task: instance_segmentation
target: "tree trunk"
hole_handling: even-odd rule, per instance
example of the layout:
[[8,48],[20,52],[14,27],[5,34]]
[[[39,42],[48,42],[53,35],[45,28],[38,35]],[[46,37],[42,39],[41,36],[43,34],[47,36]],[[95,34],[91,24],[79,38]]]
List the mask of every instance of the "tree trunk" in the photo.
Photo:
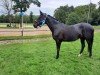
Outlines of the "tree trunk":
[[20,28],[24,27],[23,26],[23,16],[21,14],[20,19]]
[[23,26],[23,15],[22,6],[20,9],[20,28],[24,27]]
[[8,14],[8,18],[9,26],[11,27],[12,18],[9,12]]
[[21,32],[21,36],[23,36],[23,13],[21,11],[20,16],[20,24]]
[[11,28],[11,22],[12,24],[11,20],[11,16],[9,14],[9,24]]

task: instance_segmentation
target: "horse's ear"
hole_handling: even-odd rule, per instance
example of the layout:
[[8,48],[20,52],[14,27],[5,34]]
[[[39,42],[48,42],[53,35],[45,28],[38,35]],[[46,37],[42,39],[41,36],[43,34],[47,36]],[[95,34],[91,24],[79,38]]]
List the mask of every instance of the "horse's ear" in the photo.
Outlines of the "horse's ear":
[[46,15],[48,14],[44,13],[45,16],[48,16]]
[[43,15],[43,13],[40,9],[40,15]]

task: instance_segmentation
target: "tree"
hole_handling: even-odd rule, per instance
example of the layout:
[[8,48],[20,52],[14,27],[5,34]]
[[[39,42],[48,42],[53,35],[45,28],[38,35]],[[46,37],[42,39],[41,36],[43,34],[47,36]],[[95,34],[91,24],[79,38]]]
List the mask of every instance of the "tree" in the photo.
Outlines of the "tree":
[[98,23],[100,26],[100,2],[99,0],[98,5],[99,5],[98,12]]
[[73,6],[69,7],[68,5],[64,5],[66,6],[61,6],[55,10],[54,15],[54,17],[60,21],[60,22],[65,23],[66,23],[66,18],[67,18],[69,13],[73,11],[74,11],[74,7]]
[[[92,11],[93,13],[96,9],[96,5],[91,3],[92,4],[79,6],[75,8],[75,13],[77,13],[80,18],[80,21],[78,22],[87,22],[88,19],[88,23],[91,23],[93,19],[92,16]],[[90,10],[90,14],[88,14],[89,10]],[[90,5],[90,9],[89,8]],[[89,19],[88,17],[89,15]]]
[[33,12],[31,10],[30,15],[30,22],[33,23]]
[[7,15],[7,18],[10,24],[11,27],[11,15],[13,11],[12,7],[13,5],[13,4],[12,0],[1,0],[0,4],[2,5],[0,5],[2,9],[1,8],[2,13]]
[[78,23],[80,19],[80,17],[78,16],[79,15],[74,12],[71,12],[66,20],[67,24],[71,25],[74,24]]
[[58,9],[54,15],[56,19],[63,23],[67,22],[66,21],[66,12],[64,10],[60,9],[59,10]]
[[5,19],[6,17],[6,16],[2,14],[1,16],[0,14],[0,23],[5,23],[3,22],[7,20]]
[[98,8],[100,11],[100,1],[98,2],[99,8]]
[[[88,19],[88,23],[93,24],[99,24],[100,22],[100,6],[97,10],[96,5],[97,4],[92,4],[92,3],[88,5],[83,5],[75,7],[71,6],[70,8],[68,5],[64,6],[61,6],[55,10],[54,14],[55,18],[56,18],[61,22],[68,24],[73,24],[83,22],[87,22]],[[90,14],[87,13],[90,11]],[[90,5],[90,10],[89,8]]]
[[14,4],[13,9],[14,9],[16,14],[16,12],[20,12],[20,19],[21,17],[20,21],[21,19],[20,23],[20,27],[22,27],[23,19],[23,12],[24,12],[28,9],[30,4],[33,3],[39,7],[40,7],[41,3],[37,0],[12,0],[15,2],[15,6]]

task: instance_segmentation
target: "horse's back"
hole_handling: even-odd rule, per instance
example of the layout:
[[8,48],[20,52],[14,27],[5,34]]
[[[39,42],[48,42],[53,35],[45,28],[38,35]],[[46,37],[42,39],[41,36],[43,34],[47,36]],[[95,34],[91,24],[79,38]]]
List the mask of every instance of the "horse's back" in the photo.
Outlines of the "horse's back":
[[63,41],[74,41],[80,38],[91,38],[91,37],[93,34],[94,29],[93,28],[90,24],[86,23],[80,23],[73,25],[69,26],[62,24],[63,25],[58,25],[53,34],[53,38],[55,39],[56,38],[61,39]]

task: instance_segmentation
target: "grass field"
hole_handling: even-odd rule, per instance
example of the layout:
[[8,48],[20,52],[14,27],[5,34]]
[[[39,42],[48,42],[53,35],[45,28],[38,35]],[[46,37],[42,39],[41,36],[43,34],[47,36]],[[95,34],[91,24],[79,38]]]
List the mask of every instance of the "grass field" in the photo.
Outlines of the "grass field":
[[59,59],[55,59],[56,52],[55,41],[54,43],[53,39],[45,40],[45,41],[41,39],[40,41],[31,43],[32,42],[28,43],[17,44],[0,45],[0,75],[100,75],[100,32],[99,32],[95,33],[95,35],[93,49],[93,57],[91,58],[88,57],[87,47],[86,47],[82,56],[80,57],[77,56],[80,50],[80,44],[79,40],[74,42],[69,42],[71,43],[66,42],[62,43],[60,54],[60,58]]
[[52,36],[49,34],[45,34],[47,35],[41,35],[29,36],[2,36],[0,37],[0,41],[11,40],[20,40],[25,39],[23,40],[28,39],[34,39],[34,40],[38,38],[40,39],[44,38],[48,38]]

